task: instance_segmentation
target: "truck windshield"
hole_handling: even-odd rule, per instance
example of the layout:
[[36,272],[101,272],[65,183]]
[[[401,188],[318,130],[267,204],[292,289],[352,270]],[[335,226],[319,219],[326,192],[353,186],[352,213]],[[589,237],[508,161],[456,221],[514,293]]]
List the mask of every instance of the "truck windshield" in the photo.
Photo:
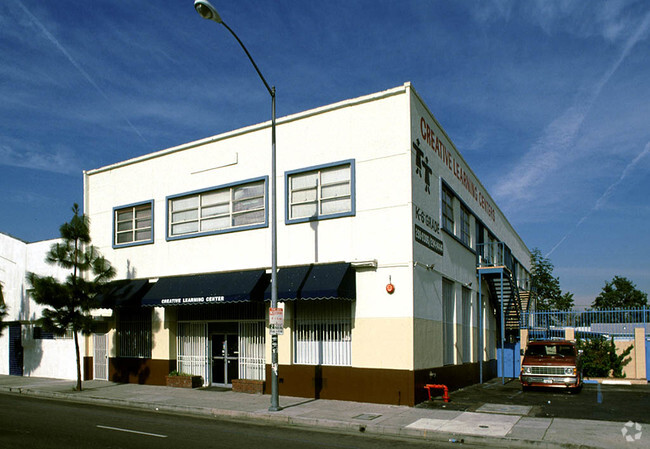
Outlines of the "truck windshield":
[[569,345],[563,345],[559,344],[557,345],[532,345],[528,347],[526,351],[526,355],[533,356],[575,356],[573,346]]

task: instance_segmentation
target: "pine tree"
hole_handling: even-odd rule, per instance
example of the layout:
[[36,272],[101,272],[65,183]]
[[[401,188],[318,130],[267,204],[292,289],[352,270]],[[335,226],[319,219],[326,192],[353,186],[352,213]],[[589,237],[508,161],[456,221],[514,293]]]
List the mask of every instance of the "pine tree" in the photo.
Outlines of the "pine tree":
[[54,243],[46,257],[46,262],[71,271],[63,283],[51,276],[39,276],[30,272],[27,276],[27,280],[31,287],[30,293],[34,301],[46,307],[37,323],[46,331],[62,336],[68,331],[72,331],[76,350],[77,378],[76,390],[82,390],[81,371],[81,364],[78,333],[86,335],[92,332],[92,318],[89,314],[95,296],[99,289],[115,275],[115,271],[110,264],[91,243],[89,221],[86,215],[80,214],[79,205],[75,204],[72,209],[74,214],[71,220],[60,227],[61,243]]
[[1,285],[0,283],[0,336],[2,335],[2,331],[6,325],[3,320],[7,316],[8,312],[7,307],[4,300],[2,283]]

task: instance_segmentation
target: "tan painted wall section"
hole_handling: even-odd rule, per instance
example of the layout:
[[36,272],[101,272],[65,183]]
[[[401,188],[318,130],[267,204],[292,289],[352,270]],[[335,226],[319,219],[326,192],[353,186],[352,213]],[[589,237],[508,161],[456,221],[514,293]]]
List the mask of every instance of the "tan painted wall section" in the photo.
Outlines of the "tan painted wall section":
[[413,320],[409,317],[403,318],[356,318],[352,332],[352,366],[362,368],[404,369],[413,370]]

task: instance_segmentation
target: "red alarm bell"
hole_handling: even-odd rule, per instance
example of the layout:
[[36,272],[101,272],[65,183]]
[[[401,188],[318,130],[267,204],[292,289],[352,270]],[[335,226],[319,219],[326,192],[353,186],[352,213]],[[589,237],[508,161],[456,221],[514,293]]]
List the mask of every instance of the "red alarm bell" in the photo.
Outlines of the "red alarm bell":
[[395,286],[392,284],[390,276],[389,277],[389,282],[386,286],[386,289],[387,293],[392,294],[393,294],[395,290]]

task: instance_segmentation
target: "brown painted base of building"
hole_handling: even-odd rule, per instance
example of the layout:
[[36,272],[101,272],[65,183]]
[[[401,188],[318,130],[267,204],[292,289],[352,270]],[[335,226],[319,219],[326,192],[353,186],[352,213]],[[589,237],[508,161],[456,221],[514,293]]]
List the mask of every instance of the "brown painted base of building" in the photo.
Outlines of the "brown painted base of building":
[[[451,391],[479,382],[479,363],[470,364],[453,365],[413,371],[403,370],[366,369],[362,368],[295,365],[280,365],[279,370],[279,393],[283,395],[314,398],[413,406],[428,399],[424,385],[430,383],[445,384]],[[483,381],[496,377],[497,366],[496,360],[483,363]],[[271,394],[271,366],[267,364],[266,373],[265,394]]]
[[109,358],[109,380],[114,382],[143,384],[148,385],[166,385],[166,376],[172,371],[176,370],[176,360],[162,360],[148,359],[126,358]]
[[232,379],[232,390],[235,392],[240,392],[254,394],[264,394],[264,381],[259,380],[237,379]]

